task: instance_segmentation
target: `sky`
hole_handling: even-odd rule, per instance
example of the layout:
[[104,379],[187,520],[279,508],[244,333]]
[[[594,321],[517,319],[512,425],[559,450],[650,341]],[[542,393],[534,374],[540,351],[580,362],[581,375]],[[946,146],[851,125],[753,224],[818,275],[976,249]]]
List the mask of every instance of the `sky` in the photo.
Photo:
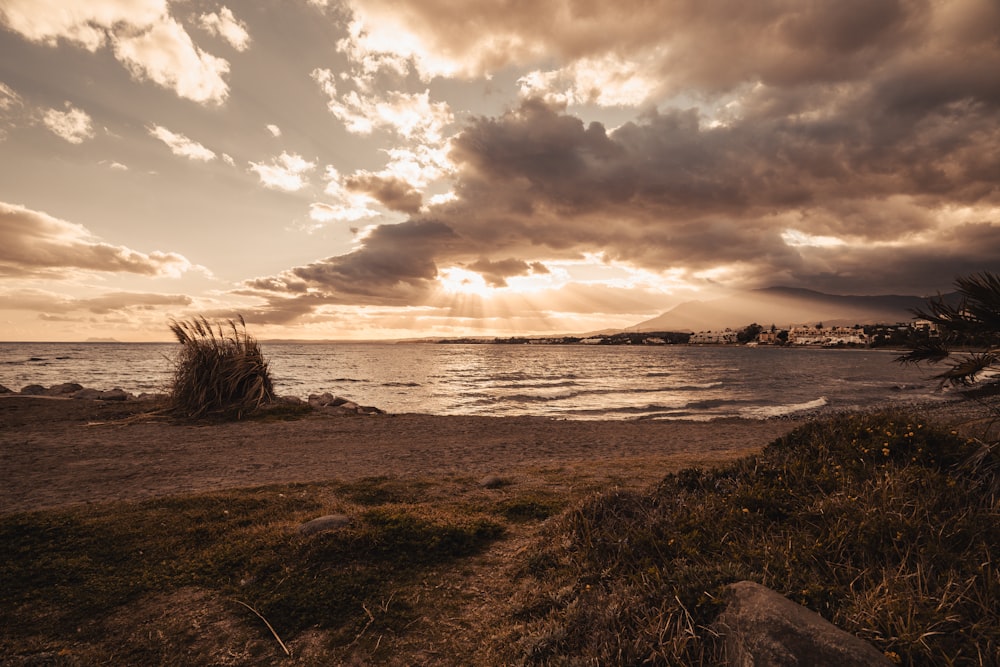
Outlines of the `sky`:
[[170,320],[243,317],[258,338],[357,339],[569,333],[628,327],[687,301],[779,284],[838,294],[934,294],[950,290],[957,276],[1000,269],[1000,4],[993,0],[490,0],[86,0],[0,0],[0,340],[170,340]]

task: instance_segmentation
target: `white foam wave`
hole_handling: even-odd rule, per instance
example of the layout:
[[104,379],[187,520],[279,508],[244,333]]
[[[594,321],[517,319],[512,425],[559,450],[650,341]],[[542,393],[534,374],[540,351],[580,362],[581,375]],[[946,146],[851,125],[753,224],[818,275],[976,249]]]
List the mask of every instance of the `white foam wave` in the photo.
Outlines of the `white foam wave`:
[[826,406],[828,402],[826,397],[821,397],[812,401],[800,403],[769,406],[758,406],[742,408],[739,412],[741,417],[751,419],[765,419],[785,416],[805,411],[815,410]]

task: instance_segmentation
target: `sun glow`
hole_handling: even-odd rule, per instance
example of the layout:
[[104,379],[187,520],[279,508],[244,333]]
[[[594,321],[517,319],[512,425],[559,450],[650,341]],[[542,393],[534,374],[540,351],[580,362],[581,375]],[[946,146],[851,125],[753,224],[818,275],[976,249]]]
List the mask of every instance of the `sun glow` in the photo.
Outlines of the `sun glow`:
[[456,267],[439,270],[437,278],[442,290],[447,293],[459,295],[473,295],[485,298],[493,296],[498,289],[489,285],[479,273]]

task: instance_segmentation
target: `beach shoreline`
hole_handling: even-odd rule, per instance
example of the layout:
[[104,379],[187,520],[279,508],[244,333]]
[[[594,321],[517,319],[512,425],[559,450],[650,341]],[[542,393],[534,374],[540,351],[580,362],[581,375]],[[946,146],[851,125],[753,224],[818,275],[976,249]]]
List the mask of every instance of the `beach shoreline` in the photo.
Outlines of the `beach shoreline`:
[[[159,404],[148,401],[107,402],[30,396],[9,396],[0,401],[0,510],[2,514],[91,503],[126,501],[271,484],[353,480],[381,476],[416,479],[446,476],[479,479],[490,475],[526,485],[567,484],[638,486],[654,483],[668,473],[688,467],[710,465],[752,453],[812,418],[808,416],[759,420],[725,419],[710,421],[656,420],[561,420],[544,417],[439,416],[422,414],[336,415],[320,409],[294,419],[269,418],[206,424],[182,423],[153,414]],[[976,407],[959,402],[937,404],[920,409],[931,419],[955,419]]]

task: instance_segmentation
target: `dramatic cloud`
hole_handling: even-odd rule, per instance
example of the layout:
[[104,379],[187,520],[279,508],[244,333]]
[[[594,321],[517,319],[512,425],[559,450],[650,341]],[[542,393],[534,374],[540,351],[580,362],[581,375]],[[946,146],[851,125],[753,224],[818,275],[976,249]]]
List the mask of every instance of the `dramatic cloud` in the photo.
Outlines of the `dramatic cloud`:
[[44,112],[42,119],[45,126],[55,134],[70,143],[79,144],[94,136],[91,117],[85,112],[68,104],[63,112],[52,108]]
[[[198,48],[178,21],[170,16],[165,0],[98,0],[69,4],[55,0],[9,0],[0,7],[0,18],[6,26],[30,40],[53,46],[64,40],[94,52],[109,45],[117,59],[138,79],[147,79],[172,90],[179,96],[198,102],[222,103],[228,95],[228,86],[224,79],[229,70],[229,63]],[[220,25],[224,17],[219,15]]]
[[90,271],[137,274],[149,276],[177,276],[193,267],[182,255],[161,252],[143,253],[121,246],[115,246],[99,241],[82,226],[57,219],[42,212],[34,211],[24,207],[0,202],[0,276],[7,278],[42,276],[49,278],[71,277],[73,269]]
[[[601,328],[649,318],[651,311],[702,289],[788,285],[841,293],[932,293],[948,287],[955,276],[1000,267],[1000,5],[994,0],[770,0],[763,2],[648,0],[487,3],[446,0],[356,0],[286,3],[278,13],[237,5],[139,0],[0,0],[0,22],[16,65],[0,84],[0,146],[12,153],[0,183],[0,199],[38,202],[58,195],[60,211],[81,210],[81,221],[107,209],[106,238],[142,216],[145,230],[173,224],[182,205],[191,215],[176,225],[240,292],[203,294],[198,305],[232,299],[264,323],[349,322],[353,314],[394,327],[500,326],[549,328],[565,316]],[[27,226],[6,233],[21,245],[0,244],[5,273],[67,275],[89,264],[144,266],[155,274],[171,262],[95,240],[86,230],[29,210],[7,208],[7,218],[40,220],[55,230],[35,244]],[[134,142],[136,126],[192,162],[214,160],[242,168],[209,172]],[[65,143],[35,140],[42,129],[78,144],[67,161]],[[234,252],[227,235],[254,249],[268,245],[268,253]],[[245,187],[247,178],[293,197]],[[146,178],[170,160],[170,178]],[[233,64],[203,50],[227,50]],[[86,92],[93,80],[103,99]],[[184,99],[170,101],[156,85]]]
[[231,10],[223,6],[218,13],[204,14],[199,17],[200,26],[212,34],[219,36],[226,40],[232,47],[239,51],[244,51],[249,47],[250,37],[245,24],[237,20]]
[[308,186],[304,175],[315,168],[315,163],[307,161],[299,155],[284,152],[279,156],[273,159],[271,164],[258,163],[250,162],[250,170],[259,176],[261,183],[270,188],[292,192],[300,190]]
[[175,133],[159,125],[154,125],[148,128],[150,135],[158,139],[168,146],[174,154],[196,161],[210,161],[216,158],[216,154],[201,144],[190,139],[184,135]]
[[[704,107],[650,109],[639,119],[612,130],[570,115],[545,76],[521,83],[546,97],[531,97],[503,116],[473,118],[453,141],[450,160],[456,171],[455,198],[400,225],[377,227],[354,252],[291,272],[314,293],[358,303],[431,297],[434,267],[463,267],[497,288],[533,263],[598,254],[607,262],[658,272],[679,271],[688,281],[749,286],[790,283],[867,292],[892,287],[932,291],[957,274],[1000,267],[1000,258],[981,251],[995,248],[1000,219],[1000,64],[1000,12],[981,2],[965,2],[966,12],[938,15],[925,3],[899,1],[741,8],[728,18],[719,3],[664,3],[666,17],[653,16],[646,5],[615,12],[636,35],[625,41],[603,8],[594,8],[593,21],[545,22],[527,12],[481,24],[494,33],[507,27],[562,54],[575,56],[572,95],[600,103],[599,96],[579,93],[584,71],[603,57],[610,68],[620,56],[602,52],[613,44],[628,43],[629,56],[649,52],[658,62],[625,72],[628,80],[655,72],[663,90],[698,85],[718,103]],[[434,53],[478,54],[479,66],[494,61],[456,30],[475,10],[429,22],[434,5],[410,3],[400,13],[411,34],[434,42]],[[380,180],[360,173],[344,182],[379,199]],[[364,276],[368,266],[378,278],[364,290],[347,290],[343,275]],[[710,25],[723,36],[710,42],[718,52],[702,53]],[[623,86],[606,103],[636,103]],[[974,220],[953,223],[955,209],[978,211]],[[407,238],[404,264],[383,262],[402,253],[396,233]],[[543,41],[533,25],[553,26],[552,40]],[[536,49],[513,49],[503,62],[513,62]],[[398,190],[387,188],[380,200],[391,201]],[[455,40],[450,49],[441,43],[445,35]],[[369,15],[380,3],[364,2]]]

